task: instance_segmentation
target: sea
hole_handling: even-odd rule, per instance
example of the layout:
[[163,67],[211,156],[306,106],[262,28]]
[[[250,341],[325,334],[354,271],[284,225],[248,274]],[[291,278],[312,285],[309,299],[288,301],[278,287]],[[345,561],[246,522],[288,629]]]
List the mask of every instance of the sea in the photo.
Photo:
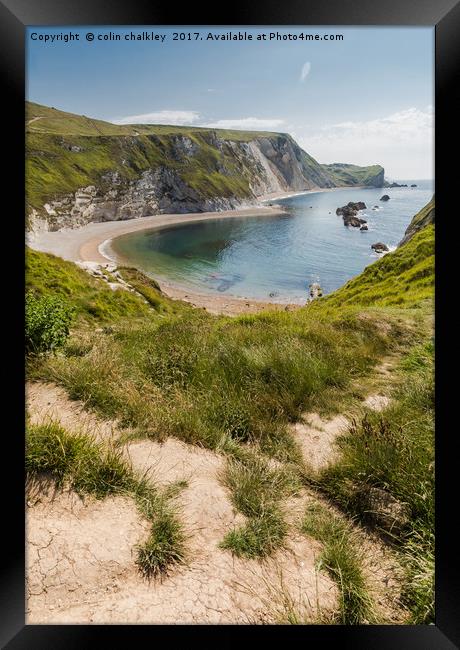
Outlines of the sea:
[[[209,293],[277,302],[305,303],[308,298],[309,284],[319,283],[325,295],[336,290],[380,256],[371,249],[372,243],[383,242],[392,250],[396,248],[412,218],[433,196],[435,182],[428,180],[397,180],[408,187],[397,188],[352,188],[298,194],[268,201],[283,208],[282,212],[268,216],[246,216],[189,223],[131,233],[114,239],[110,245],[117,260],[137,267],[150,276],[198,293]],[[367,207],[357,215],[367,221],[368,231],[344,226],[342,217],[336,215],[336,209],[350,202],[363,201]],[[383,194],[389,194],[390,200],[386,202],[380,200]]]

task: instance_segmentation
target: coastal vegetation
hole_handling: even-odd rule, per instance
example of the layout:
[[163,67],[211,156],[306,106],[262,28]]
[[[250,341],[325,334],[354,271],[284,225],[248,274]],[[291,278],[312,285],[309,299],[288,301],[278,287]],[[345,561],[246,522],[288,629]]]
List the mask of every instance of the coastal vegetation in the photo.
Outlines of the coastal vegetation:
[[[434,278],[434,226],[430,223],[415,231],[404,245],[382,257],[339,290],[296,311],[271,311],[235,317],[215,316],[164,296],[156,282],[135,269],[123,267],[117,271],[131,289],[114,291],[109,285],[113,277],[95,278],[71,262],[27,249],[28,379],[55,383],[99,417],[116,421],[128,439],[162,441],[170,437],[213,451],[226,459],[220,481],[241,521],[220,540],[220,549],[239,558],[268,558],[284,546],[291,525],[287,503],[306,489],[314,491],[320,501],[306,508],[297,529],[322,544],[319,565],[336,582],[340,594],[338,610],[332,622],[349,624],[382,621],[375,609],[356,543],[357,531],[369,527],[398,557],[405,570],[400,606],[405,609],[405,623],[433,622],[434,484],[432,302]],[[116,447],[110,448],[52,423],[28,425],[26,467],[30,476],[48,472],[58,483],[99,498],[115,493],[129,494],[152,525],[149,540],[137,549],[136,562],[143,576],[158,576],[187,558],[187,538],[169,495],[144,478],[136,475]],[[351,423],[336,441],[336,454],[324,467],[312,468],[291,431],[294,424],[313,411],[325,417],[345,412]],[[386,357],[394,360],[387,404],[378,412],[360,406],[378,366]],[[376,495],[387,500],[383,514],[369,505]],[[43,327],[48,313],[51,334]]]
[[385,255],[374,263],[365,268],[362,274],[352,279],[341,288],[326,298],[324,302],[331,307],[342,307],[350,305],[389,307],[411,307],[416,308],[432,298],[434,277],[434,227],[431,223],[424,228],[416,232],[410,240],[390,254]]
[[356,165],[340,163],[327,164],[323,166],[337,185],[361,186],[360,185],[378,186],[377,182],[383,186],[384,178],[384,171],[382,167],[378,165],[373,165],[366,167],[360,167]]
[[324,543],[320,561],[338,585],[340,593],[340,606],[334,622],[338,624],[349,625],[375,622],[375,616],[373,611],[372,600],[369,595],[361,566],[358,541],[351,525],[342,517],[334,513],[324,505],[320,503],[314,503],[308,507],[301,527],[301,531]]

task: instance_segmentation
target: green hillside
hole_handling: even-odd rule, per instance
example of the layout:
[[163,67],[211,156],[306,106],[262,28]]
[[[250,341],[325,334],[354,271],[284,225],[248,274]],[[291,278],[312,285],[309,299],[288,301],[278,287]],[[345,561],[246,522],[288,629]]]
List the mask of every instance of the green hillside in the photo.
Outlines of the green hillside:
[[[298,190],[370,183],[384,170],[378,166],[364,168],[348,165],[346,174],[331,173],[328,166],[321,165],[298,145],[289,134],[258,131],[225,130],[196,127],[159,125],[118,125],[28,102],[26,106],[26,186],[28,213],[34,208],[40,216],[54,221],[44,204],[65,201],[56,209],[63,217],[56,227],[72,225],[72,197],[77,190],[91,186],[95,188],[98,201],[119,201],[121,206],[132,201],[133,184],[140,183],[145,172],[162,174],[162,178],[151,180],[150,188],[158,187],[157,204],[163,196],[170,200],[170,211],[200,211],[206,201],[255,199],[254,186],[281,182],[281,188]],[[147,192],[137,201],[147,203],[151,193]],[[185,208],[177,207],[177,202],[184,202]],[[270,179],[265,175],[271,166]]]
[[395,251],[387,254],[366,268],[363,273],[349,281],[340,289],[324,299],[324,303],[337,307],[352,305],[357,306],[367,306],[371,305],[412,307],[420,304],[425,300],[432,300],[434,287],[434,225],[428,225],[417,233],[406,243]]
[[375,165],[364,167],[360,167],[355,165],[342,163],[335,163],[323,165],[322,166],[338,185],[366,185],[379,187],[383,186],[384,174],[384,169],[379,165]]
[[279,133],[264,131],[253,131],[218,129],[213,129],[202,127],[166,125],[134,124],[130,125],[119,125],[96,119],[63,111],[31,102],[26,102],[26,133],[44,133],[60,135],[83,135],[87,136],[108,135],[187,135],[213,132],[217,132],[222,139],[247,142],[257,137],[280,135]]

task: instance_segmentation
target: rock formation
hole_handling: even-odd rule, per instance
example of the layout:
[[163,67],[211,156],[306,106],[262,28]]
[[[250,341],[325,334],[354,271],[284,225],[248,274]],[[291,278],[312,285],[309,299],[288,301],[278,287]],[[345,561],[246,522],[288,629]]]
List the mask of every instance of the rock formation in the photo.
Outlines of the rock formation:
[[313,300],[322,296],[323,294],[322,289],[319,283],[313,283],[309,285],[309,290],[310,300]]
[[342,216],[345,226],[360,227],[368,222],[363,219],[356,216],[360,210],[366,209],[366,206],[364,202],[349,202],[347,205],[337,208],[336,213],[337,215]]
[[389,251],[389,249],[387,245],[381,242],[378,242],[371,245],[371,249],[378,253],[387,252]]
[[401,246],[408,242],[416,233],[426,226],[435,223],[435,199],[434,195],[430,202],[419,211],[413,218],[405,232],[405,234],[398,246]]

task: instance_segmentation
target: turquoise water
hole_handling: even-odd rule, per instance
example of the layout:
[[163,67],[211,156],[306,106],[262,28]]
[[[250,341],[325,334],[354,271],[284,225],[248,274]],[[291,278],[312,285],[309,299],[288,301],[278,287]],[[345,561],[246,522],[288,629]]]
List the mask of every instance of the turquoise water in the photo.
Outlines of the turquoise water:
[[[309,284],[318,281],[326,294],[332,292],[379,257],[370,248],[371,244],[382,241],[392,248],[398,244],[413,215],[429,201],[434,193],[432,181],[403,180],[399,183],[417,183],[417,188],[372,189],[349,189],[300,195],[275,201],[287,209],[286,213],[267,217],[240,217],[179,225],[157,230],[147,230],[122,236],[112,241],[112,248],[117,258],[134,265],[150,275],[201,293],[207,292],[250,298],[304,303],[307,297]],[[368,232],[345,227],[342,218],[335,214],[336,208],[350,201],[364,201],[367,207],[360,215],[368,221]],[[385,192],[392,198],[386,203],[379,200]]]

